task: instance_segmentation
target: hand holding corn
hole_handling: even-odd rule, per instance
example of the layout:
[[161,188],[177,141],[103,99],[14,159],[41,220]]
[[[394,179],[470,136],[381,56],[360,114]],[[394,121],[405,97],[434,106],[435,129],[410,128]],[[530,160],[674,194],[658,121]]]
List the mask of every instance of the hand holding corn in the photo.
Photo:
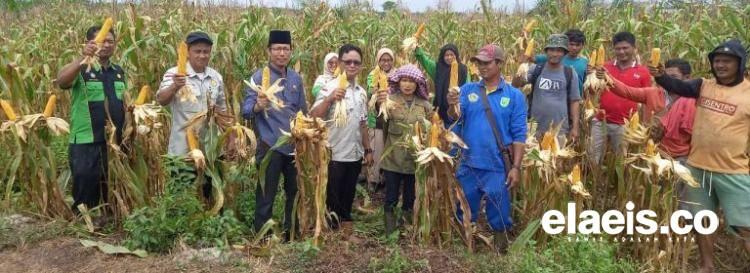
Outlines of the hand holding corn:
[[263,93],[258,93],[258,96],[256,104],[256,112],[264,111],[264,110],[268,108],[270,102],[267,96]]
[[328,98],[331,103],[338,101],[339,101],[344,98],[346,90],[339,88],[337,88],[332,92]]
[[89,57],[94,57],[98,48],[95,41],[92,40],[85,44],[82,54],[84,58]]
[[663,71],[664,69],[662,64],[657,65],[659,66],[655,66],[649,65],[648,67],[650,74],[654,77],[660,77],[663,75]]
[[377,101],[379,104],[383,104],[387,101],[389,96],[388,94],[388,90],[386,89],[382,89],[377,91]]
[[597,67],[599,68],[595,68],[596,74],[596,78],[604,80],[605,78],[606,70],[602,67]]
[[179,90],[180,89],[186,85],[186,76],[184,75],[178,74],[176,73],[172,75],[173,84],[175,88],[175,90]]
[[447,96],[447,101],[449,105],[454,105],[458,104],[459,96],[459,91],[460,91],[458,87],[454,87],[450,88],[448,93]]

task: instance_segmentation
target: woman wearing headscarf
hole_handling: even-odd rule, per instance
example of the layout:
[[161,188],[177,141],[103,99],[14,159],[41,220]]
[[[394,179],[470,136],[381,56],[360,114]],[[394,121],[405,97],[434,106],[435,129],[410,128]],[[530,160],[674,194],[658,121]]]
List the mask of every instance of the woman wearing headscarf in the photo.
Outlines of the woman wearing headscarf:
[[391,107],[387,109],[389,117],[386,127],[385,149],[390,151],[382,158],[381,167],[384,172],[386,191],[386,195],[384,207],[386,233],[389,234],[395,230],[397,225],[397,218],[393,211],[399,200],[401,186],[403,185],[402,208],[403,217],[407,222],[411,220],[415,197],[415,183],[416,157],[407,149],[399,148],[395,146],[415,123],[427,119],[433,111],[433,107],[429,102],[426,80],[420,69],[414,65],[408,64],[398,69],[389,76],[388,82],[389,90],[379,90],[377,94],[378,107],[388,99],[392,100]]
[[335,78],[334,72],[338,65],[338,57],[337,53],[330,52],[324,57],[323,68],[324,73],[316,78],[312,90],[312,97],[316,98],[319,91],[329,82]]
[[449,89],[450,71],[452,61],[459,61],[459,77],[458,81],[459,87],[468,82],[470,78],[467,67],[461,63],[459,52],[457,48],[454,44],[446,44],[441,48],[437,62],[431,59],[421,47],[417,47],[415,51],[415,57],[433,81],[435,88],[434,98],[432,104],[436,107],[440,117],[448,126],[450,119],[447,113],[449,107],[446,96]]
[[[367,170],[367,177],[368,185],[371,191],[375,191],[382,182],[381,179],[380,160],[383,152],[384,140],[383,130],[384,120],[377,117],[377,111],[374,109],[369,109],[368,114],[368,123],[370,144],[373,150],[373,158],[374,162]],[[376,72],[383,73],[387,75],[393,71],[395,55],[391,49],[385,48],[381,48],[376,55],[376,68],[371,71],[367,78],[367,86],[368,96],[369,98],[380,89],[387,89],[387,86],[377,86],[377,77]],[[377,88],[378,90],[373,90]]]

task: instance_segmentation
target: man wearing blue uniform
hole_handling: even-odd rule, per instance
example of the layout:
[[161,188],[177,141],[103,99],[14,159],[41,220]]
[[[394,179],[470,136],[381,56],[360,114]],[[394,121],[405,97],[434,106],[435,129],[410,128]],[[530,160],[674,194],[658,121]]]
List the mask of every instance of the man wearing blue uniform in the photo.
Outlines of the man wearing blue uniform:
[[527,129],[527,108],[524,94],[503,80],[500,69],[505,59],[503,51],[498,45],[485,45],[471,60],[477,64],[483,80],[465,84],[458,91],[455,87],[448,94],[449,116],[458,122],[454,130],[469,147],[461,151],[461,159],[456,175],[462,187],[470,206],[472,218],[472,222],[476,221],[482,197],[486,197],[486,214],[490,225],[495,234],[495,246],[498,251],[505,252],[509,242],[507,233],[512,227],[510,196],[509,191],[517,185],[520,179],[520,167],[524,152]]

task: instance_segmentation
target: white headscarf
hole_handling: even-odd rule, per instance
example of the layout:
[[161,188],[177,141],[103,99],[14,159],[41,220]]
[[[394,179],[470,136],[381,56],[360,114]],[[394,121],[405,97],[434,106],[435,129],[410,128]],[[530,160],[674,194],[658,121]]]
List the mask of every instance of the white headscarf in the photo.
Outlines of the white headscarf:
[[327,64],[332,58],[336,58],[339,56],[335,53],[331,52],[332,53],[329,53],[325,56],[323,64],[324,73],[323,74],[327,76],[331,76],[332,77],[334,73],[334,71],[329,69]]

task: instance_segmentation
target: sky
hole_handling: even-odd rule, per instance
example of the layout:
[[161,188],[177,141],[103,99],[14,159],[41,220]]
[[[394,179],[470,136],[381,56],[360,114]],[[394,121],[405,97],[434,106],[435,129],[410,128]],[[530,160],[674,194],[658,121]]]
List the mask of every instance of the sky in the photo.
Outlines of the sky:
[[[490,0],[493,7],[510,11],[519,6],[528,9],[533,8],[537,0]],[[437,3],[442,0],[400,0],[403,5],[413,12],[420,12],[430,8],[437,8]],[[278,7],[293,6],[297,4],[298,0],[230,0],[226,2],[245,3],[250,3],[254,4],[261,3],[267,6],[274,6]],[[470,11],[479,8],[479,4],[480,0],[443,0],[451,2],[451,9],[455,11]],[[388,0],[369,0],[377,10],[381,10],[382,4]],[[327,0],[330,5],[336,6],[346,1],[344,0]],[[222,2],[222,0],[194,0],[197,2]],[[393,0],[395,3],[399,0]]]

